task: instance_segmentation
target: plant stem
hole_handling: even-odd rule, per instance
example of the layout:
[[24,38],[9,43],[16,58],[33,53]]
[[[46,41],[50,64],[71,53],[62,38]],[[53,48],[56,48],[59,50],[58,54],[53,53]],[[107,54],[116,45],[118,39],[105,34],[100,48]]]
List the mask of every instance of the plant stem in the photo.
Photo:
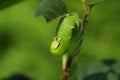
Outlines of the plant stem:
[[63,80],[67,80],[67,79],[69,75],[69,71],[70,71],[73,58],[72,59],[69,55],[67,62],[65,69],[63,70],[62,79]]
[[[69,56],[67,61],[66,64],[65,68],[64,68],[62,76],[62,80],[67,80],[67,77],[68,79],[70,68],[71,70],[72,61],[74,58],[75,57],[71,57]],[[84,4],[86,3],[83,3],[84,13],[81,24],[81,27],[82,25],[84,29],[84,26],[87,22],[87,18],[90,12],[90,9]],[[77,50],[77,49],[78,48],[74,49]],[[78,45],[78,47],[79,47],[79,46]]]

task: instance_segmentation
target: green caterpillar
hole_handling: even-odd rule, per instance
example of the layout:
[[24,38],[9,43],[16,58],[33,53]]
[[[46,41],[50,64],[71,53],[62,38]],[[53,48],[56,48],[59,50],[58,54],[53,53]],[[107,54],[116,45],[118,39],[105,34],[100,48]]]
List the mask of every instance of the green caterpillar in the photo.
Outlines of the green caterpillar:
[[51,45],[50,50],[53,55],[63,55],[69,48],[70,38],[71,40],[73,30],[75,27],[75,25],[78,25],[79,27],[80,20],[79,15],[76,13],[72,13],[74,14],[69,14],[65,16],[65,17],[62,21],[60,25],[56,36],[53,41]]

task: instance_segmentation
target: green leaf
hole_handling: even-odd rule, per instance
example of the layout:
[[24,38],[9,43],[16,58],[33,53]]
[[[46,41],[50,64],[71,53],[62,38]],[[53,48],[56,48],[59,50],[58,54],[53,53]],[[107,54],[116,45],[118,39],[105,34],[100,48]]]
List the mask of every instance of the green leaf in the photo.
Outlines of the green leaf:
[[85,2],[86,4],[92,6],[90,5],[94,5],[102,2],[105,0],[85,0]]
[[0,10],[8,7],[13,5],[22,1],[25,1],[23,0],[0,0]]
[[[119,68],[120,66],[120,61],[115,60],[115,63],[114,61],[113,63],[114,60],[110,59],[107,60],[99,61],[82,62],[78,63],[77,64],[75,68],[74,66],[74,71],[71,75],[70,73],[68,80],[119,80],[117,79],[119,76],[118,77],[120,70]],[[110,76],[111,79],[109,79]]]
[[41,2],[37,9],[35,13],[35,16],[40,16],[40,15],[44,16],[47,22],[48,22],[58,17],[66,14],[67,12],[66,6],[65,5],[63,1],[61,0],[43,0],[45,1]]

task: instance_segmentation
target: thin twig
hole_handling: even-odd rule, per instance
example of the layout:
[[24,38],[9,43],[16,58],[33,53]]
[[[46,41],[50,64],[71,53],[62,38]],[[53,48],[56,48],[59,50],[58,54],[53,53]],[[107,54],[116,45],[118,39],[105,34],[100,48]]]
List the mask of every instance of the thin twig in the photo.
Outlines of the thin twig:
[[69,75],[69,71],[70,71],[73,58],[69,57],[67,63],[67,64],[63,72],[62,79],[63,80],[67,80],[67,79]]
[[86,7],[84,13],[81,25],[84,26],[87,22],[87,18],[89,14],[89,9],[90,8]]
[[[62,80],[67,80],[68,76],[69,76],[69,72],[71,68],[72,63],[73,59],[73,56],[72,58],[70,57],[69,56],[67,63],[67,64],[64,70],[63,69]],[[84,26],[87,22],[87,18],[89,14],[89,12],[90,12],[88,7],[83,3],[84,13],[81,24],[81,27],[82,25],[84,29]]]

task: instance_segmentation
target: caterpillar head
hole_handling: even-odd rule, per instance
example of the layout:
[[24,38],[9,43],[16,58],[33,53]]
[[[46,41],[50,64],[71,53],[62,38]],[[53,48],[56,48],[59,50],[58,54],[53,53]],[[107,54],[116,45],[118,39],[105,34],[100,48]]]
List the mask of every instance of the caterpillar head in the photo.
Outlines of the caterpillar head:
[[51,45],[50,50],[53,55],[60,55],[64,54],[65,48],[65,47],[62,42],[62,39],[59,37],[55,37]]
[[57,49],[60,45],[60,42],[61,38],[57,37],[55,37],[53,42],[51,46],[53,49]]

